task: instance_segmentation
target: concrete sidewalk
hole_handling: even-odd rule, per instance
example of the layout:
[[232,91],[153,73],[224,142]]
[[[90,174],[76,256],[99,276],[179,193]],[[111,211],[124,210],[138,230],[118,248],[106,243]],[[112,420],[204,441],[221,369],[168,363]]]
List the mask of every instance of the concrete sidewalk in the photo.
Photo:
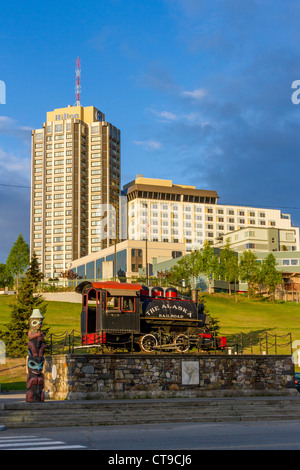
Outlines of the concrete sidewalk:
[[[80,403],[84,404],[89,403],[142,403],[140,402],[149,403],[166,403],[170,402],[172,403],[197,402],[201,403],[201,401],[205,402],[221,401],[228,401],[245,402],[250,400],[254,400],[258,402],[268,400],[279,401],[277,400],[286,401],[295,400],[295,402],[300,402],[300,393],[298,392],[288,395],[268,395],[246,396],[210,396],[194,397],[146,398],[132,398],[122,399],[124,398],[110,399],[103,398],[95,399],[85,399],[59,400],[46,398],[44,403],[57,403],[60,407],[65,403],[67,408],[69,404],[76,404]],[[13,391],[9,393],[0,393],[0,404],[13,403],[26,403],[26,391]]]
[[12,391],[14,392],[6,393],[0,393],[0,404],[3,403],[9,403],[7,402],[14,403],[25,402],[26,400],[26,391],[22,391],[18,392],[16,391]]

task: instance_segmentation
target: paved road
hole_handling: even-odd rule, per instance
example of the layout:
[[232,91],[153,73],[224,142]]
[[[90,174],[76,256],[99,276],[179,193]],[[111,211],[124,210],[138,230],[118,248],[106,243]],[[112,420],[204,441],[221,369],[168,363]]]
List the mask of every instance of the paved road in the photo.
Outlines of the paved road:
[[[30,449],[51,450],[59,449],[106,450],[106,456],[115,456],[115,451],[129,451],[149,450],[154,455],[162,453],[166,450],[175,451],[181,451],[186,455],[188,451],[211,450],[300,450],[300,421],[277,421],[275,422],[219,423],[179,423],[121,426],[54,428],[3,430],[0,434],[0,450],[9,449],[15,450],[20,449],[26,450]],[[132,451],[130,455],[135,455]]]

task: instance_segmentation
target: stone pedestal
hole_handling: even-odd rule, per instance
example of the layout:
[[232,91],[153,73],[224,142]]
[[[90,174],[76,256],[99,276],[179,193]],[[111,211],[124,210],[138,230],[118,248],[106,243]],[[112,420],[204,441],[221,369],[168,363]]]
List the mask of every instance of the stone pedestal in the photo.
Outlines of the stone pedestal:
[[140,354],[103,354],[46,356],[45,367],[45,389],[46,397],[53,399],[92,399],[180,397],[221,396],[289,395],[298,393],[294,386],[294,366],[291,356],[239,355],[164,354]]

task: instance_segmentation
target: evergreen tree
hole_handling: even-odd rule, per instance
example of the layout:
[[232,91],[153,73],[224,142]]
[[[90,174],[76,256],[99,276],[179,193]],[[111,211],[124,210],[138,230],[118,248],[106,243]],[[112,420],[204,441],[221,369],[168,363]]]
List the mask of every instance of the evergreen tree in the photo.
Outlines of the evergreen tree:
[[[10,306],[11,311],[10,322],[4,325],[4,331],[0,331],[0,339],[6,344],[6,353],[11,357],[25,357],[27,354],[28,332],[29,326],[29,319],[34,309],[39,308],[43,316],[45,316],[46,309],[46,304],[43,297],[40,295],[34,295],[34,284],[32,280],[30,272],[27,271],[25,275],[21,280],[19,290],[15,300]],[[43,323],[43,330],[46,335],[49,329]]]
[[199,289],[197,292],[197,299],[198,303],[202,303],[204,307],[203,311],[202,313],[206,314],[209,320],[209,328],[211,332],[217,336],[219,332],[220,328],[219,321],[216,317],[214,317],[210,314],[208,309],[207,306],[205,297],[202,292]]
[[35,290],[37,286],[40,281],[44,278],[44,274],[40,271],[38,260],[38,259],[35,253],[33,253],[32,259],[31,259],[29,267],[27,271],[27,274],[33,284]]

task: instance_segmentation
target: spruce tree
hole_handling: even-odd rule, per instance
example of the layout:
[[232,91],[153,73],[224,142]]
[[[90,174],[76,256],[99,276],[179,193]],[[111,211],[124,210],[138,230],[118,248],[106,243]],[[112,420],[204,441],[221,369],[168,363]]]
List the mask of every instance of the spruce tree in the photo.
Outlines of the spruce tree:
[[[4,325],[4,330],[0,331],[0,339],[5,343],[7,355],[11,357],[26,357],[27,355],[28,332],[29,328],[29,319],[34,309],[39,308],[43,316],[45,316],[47,306],[44,299],[40,294],[34,296],[34,283],[31,276],[31,272],[28,270],[20,283],[19,290],[14,302],[10,304],[11,313],[10,318],[10,322]],[[49,329],[43,323],[43,331],[46,335]]]
[[32,282],[35,290],[37,286],[40,281],[44,278],[44,274],[40,271],[38,259],[36,254],[34,253],[33,253],[28,270],[27,269],[27,274]]
[[208,316],[209,322],[209,331],[216,335],[218,334],[220,329],[219,320],[211,315],[207,307],[205,296],[203,294],[199,289],[197,298],[198,303],[202,303],[204,307],[203,308],[203,313]]

